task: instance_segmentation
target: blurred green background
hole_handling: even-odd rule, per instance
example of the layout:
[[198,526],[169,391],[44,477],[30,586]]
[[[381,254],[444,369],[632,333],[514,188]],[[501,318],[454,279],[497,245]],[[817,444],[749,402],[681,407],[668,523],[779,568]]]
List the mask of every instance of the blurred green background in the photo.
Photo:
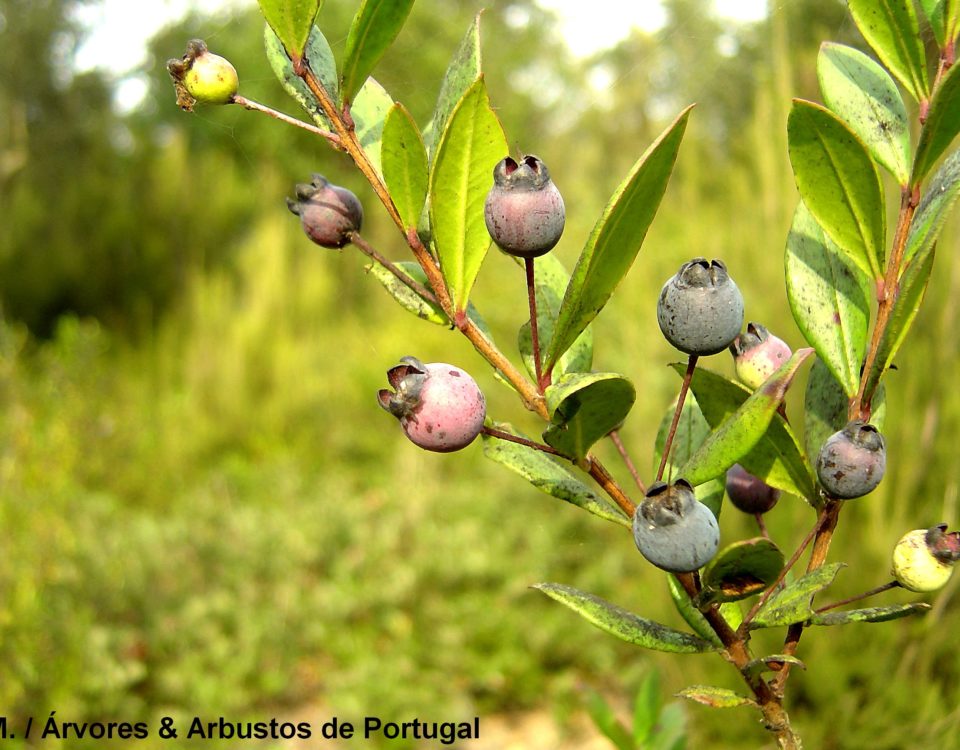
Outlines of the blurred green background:
[[[231,719],[356,717],[450,721],[535,714],[574,738],[587,685],[623,706],[648,670],[659,670],[667,693],[697,682],[740,689],[733,670],[713,656],[665,656],[637,650],[597,631],[527,586],[538,581],[566,582],[678,627],[661,574],[642,561],[627,533],[548,497],[483,458],[478,444],[457,455],[427,455],[409,444],[373,397],[401,355],[458,363],[475,374],[488,394],[491,415],[535,432],[536,426],[461,337],[402,313],[365,271],[359,253],[322,251],[305,240],[282,200],[314,171],[355,190],[368,207],[365,234],[384,254],[404,260],[403,245],[348,162],[314,137],[234,107],[179,112],[163,65],[196,36],[235,62],[246,95],[294,113],[263,57],[261,18],[255,6],[214,17],[193,15],[151,41],[146,99],[131,112],[112,105],[118,71],[72,72],[79,0],[0,0],[0,711],[10,720],[128,720],[224,715]],[[782,252],[796,196],[785,148],[785,118],[793,95],[817,99],[814,56],[824,38],[864,47],[838,0],[790,0],[760,23],[722,23],[698,0],[669,0],[664,30],[632,37],[589,61],[570,58],[550,16],[529,0],[421,0],[376,77],[425,124],[449,55],[483,4],[484,70],[512,149],[542,156],[566,198],[569,224],[557,253],[571,267],[605,200],[633,162],[683,105],[698,102],[665,200],[633,271],[595,325],[597,369],[627,373],[641,394],[622,436],[648,479],[655,428],[679,386],[667,363],[679,358],[657,332],[654,300],[663,281],[691,256],[723,257],[745,294],[748,319],[762,322],[795,347],[803,344],[786,306]],[[924,618],[808,632],[799,653],[809,666],[791,677],[788,707],[809,748],[960,748],[960,670],[955,633],[960,620],[955,579]],[[888,382],[888,476],[876,494],[844,512],[832,558],[851,562],[830,592],[839,598],[888,581],[889,551],[905,530],[957,519],[959,396],[956,387],[960,286],[957,223],[944,234],[927,302]],[[522,274],[502,255],[489,254],[474,299],[507,349],[526,311]],[[732,748],[771,745],[748,711],[720,712],[689,706],[691,747]],[[802,502],[785,497],[769,520],[775,539],[792,550],[814,519]],[[318,22],[340,51],[356,2],[328,0]],[[752,535],[751,525],[729,508],[720,520],[725,540]],[[600,452],[625,485],[628,476],[607,445]],[[765,631],[756,636],[758,650],[777,651],[778,640]],[[723,354],[708,366],[731,373]]]

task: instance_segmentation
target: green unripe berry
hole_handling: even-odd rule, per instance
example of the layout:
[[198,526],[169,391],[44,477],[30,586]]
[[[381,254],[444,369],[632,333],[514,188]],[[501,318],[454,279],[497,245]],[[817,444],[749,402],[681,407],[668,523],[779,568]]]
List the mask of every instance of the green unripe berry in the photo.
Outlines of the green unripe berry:
[[180,59],[168,60],[167,69],[174,80],[179,107],[191,112],[195,103],[219,105],[231,103],[238,90],[239,83],[237,71],[231,63],[223,57],[209,52],[204,41],[197,39],[188,42],[185,55]]
[[893,554],[893,575],[904,588],[919,593],[929,593],[942,588],[947,582],[952,574],[955,561],[960,555],[960,543],[957,531],[950,534],[945,533],[946,524],[942,524],[928,529],[918,529],[910,531],[901,538],[895,547]]

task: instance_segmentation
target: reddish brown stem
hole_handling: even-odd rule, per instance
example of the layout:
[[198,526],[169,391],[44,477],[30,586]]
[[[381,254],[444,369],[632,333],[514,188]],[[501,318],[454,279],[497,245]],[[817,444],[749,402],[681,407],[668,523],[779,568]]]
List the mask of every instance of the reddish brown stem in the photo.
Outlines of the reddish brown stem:
[[390,261],[364,240],[360,234],[354,231],[347,235],[350,242],[365,254],[385,268],[401,282],[423,299],[437,305],[437,297],[419,282],[403,273]]
[[666,438],[660,463],[656,477],[656,481],[661,481],[663,477],[677,429],[687,393],[698,361],[698,356],[690,354],[687,367],[678,397],[675,411],[668,434]]
[[901,586],[898,581],[893,580],[884,584],[862,593],[821,607],[814,610],[818,614],[826,612],[870,597]]
[[617,450],[625,464],[641,494],[645,494],[646,490],[637,470],[619,434],[619,430],[616,429],[610,432],[608,436],[614,444]]
[[497,429],[484,426],[482,429],[482,433],[494,438],[523,445],[548,454],[559,456],[563,456],[563,454],[550,446]]
[[539,327],[538,322],[534,264],[534,258],[526,257],[524,261],[530,321],[531,344],[535,370],[535,375],[538,389],[542,394],[549,383],[545,382],[542,372],[541,355],[539,337]]

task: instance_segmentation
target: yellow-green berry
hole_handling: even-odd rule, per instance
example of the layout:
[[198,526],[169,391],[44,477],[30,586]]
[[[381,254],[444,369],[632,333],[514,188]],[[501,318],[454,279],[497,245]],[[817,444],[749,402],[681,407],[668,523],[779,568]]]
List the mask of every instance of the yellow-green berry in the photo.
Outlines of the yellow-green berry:
[[239,84],[237,71],[229,61],[218,55],[211,53],[203,40],[196,39],[188,42],[185,55],[181,58],[168,60],[167,67],[176,87],[178,104],[183,110],[191,111],[195,103],[222,105],[230,103],[237,92]]
[[946,533],[946,523],[928,529],[918,529],[910,531],[901,538],[895,547],[893,554],[893,575],[904,588],[919,593],[927,593],[935,591],[943,587],[951,576],[955,562],[960,556],[960,532]]

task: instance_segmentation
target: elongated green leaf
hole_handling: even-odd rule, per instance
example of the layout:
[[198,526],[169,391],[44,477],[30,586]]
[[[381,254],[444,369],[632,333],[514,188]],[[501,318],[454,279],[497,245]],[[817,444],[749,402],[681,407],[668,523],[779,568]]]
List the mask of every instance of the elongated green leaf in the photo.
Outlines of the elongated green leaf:
[[894,307],[890,320],[878,347],[878,353],[867,379],[864,395],[866,400],[871,401],[875,398],[874,393],[880,394],[882,376],[892,366],[895,357],[906,338],[921,306],[930,279],[936,253],[931,249],[922,257],[915,258],[906,268],[900,281],[900,292]]
[[545,358],[546,370],[551,370],[560,357],[601,310],[636,258],[643,240],[659,206],[673,167],[691,109],[687,107],[658,138],[635,164],[630,173],[613,194],[588,239],[574,270],[563,300],[555,331]]
[[[701,411],[695,395],[691,393],[686,398],[675,433],[670,456],[665,467],[664,480],[669,482],[675,477],[679,477],[676,470],[688,461],[708,436],[710,432],[710,426]],[[698,501],[704,503],[719,519],[726,483],[721,479],[715,479],[693,487]],[[654,459],[654,472],[658,469],[676,408],[675,403],[666,409],[662,417],[655,442]]]
[[619,750],[636,750],[630,731],[617,719],[615,712],[601,695],[595,691],[590,691],[587,698],[586,707],[596,727]]
[[[670,575],[667,579],[670,594],[676,608],[688,625],[701,637],[720,647],[722,643],[702,613],[694,604],[675,576]],[[737,631],[744,617],[738,602],[725,602],[720,604],[719,611],[731,629]]]
[[543,435],[544,441],[565,455],[577,459],[585,457],[591,446],[623,422],[633,405],[636,395],[633,385],[624,376],[613,373],[569,373],[545,390],[545,395],[552,422]]
[[880,180],[869,154],[857,136],[830,111],[812,102],[795,100],[788,119],[788,148],[797,186],[802,199],[828,236],[871,278],[881,279],[885,239],[885,207]]
[[402,104],[397,103],[389,110],[383,126],[381,151],[383,175],[391,196],[406,227],[416,227],[426,200],[428,181],[427,156],[424,144],[413,118]]
[[493,182],[493,167],[509,151],[502,126],[491,108],[482,76],[467,91],[452,113],[439,144],[430,177],[431,222],[441,269],[458,312],[464,310],[475,279],[491,242],[484,219],[484,202]]
[[655,669],[650,669],[646,674],[635,696],[633,714],[633,732],[631,750],[646,747],[651,740],[657,727],[662,705],[659,674]]
[[813,614],[811,603],[813,595],[829,586],[833,581],[844,563],[831,563],[823,566],[812,572],[806,574],[771,597],[757,613],[750,623],[750,629],[787,625],[808,620]]
[[859,30],[881,60],[918,102],[929,97],[929,83],[924,49],[920,38],[918,21],[911,0],[848,0],[848,8]]
[[322,4],[322,0],[257,0],[260,8],[266,20],[286,50],[291,59],[298,60],[303,56],[315,17]]
[[785,259],[785,273],[788,298],[795,321],[809,344],[813,347],[851,397],[858,393],[860,370],[866,350],[869,321],[871,282],[825,234],[802,200],[797,207],[787,241]]
[[[848,414],[849,398],[828,368],[819,359],[813,364],[807,383],[804,406],[804,439],[807,455],[815,458],[823,445],[830,436],[844,427],[849,419]],[[885,400],[885,388],[881,385],[872,401],[872,414],[869,422],[882,431],[886,411]]]
[[731,708],[745,706],[758,706],[754,700],[728,689],[724,688],[697,685],[682,689],[675,695],[714,708]]
[[[331,129],[330,123],[321,110],[313,95],[303,81],[294,71],[293,65],[282,43],[268,23],[264,28],[264,38],[266,53],[271,68],[285,90],[309,115],[314,122],[327,130]],[[313,69],[330,95],[335,99],[337,95],[338,80],[334,55],[325,37],[318,27],[314,26],[307,41],[306,54]]]
[[960,130],[960,66],[954,65],[943,78],[930,105],[926,120],[921,130],[915,158],[911,184],[916,186],[931,172],[935,164],[949,147]]
[[[569,282],[570,275],[553,253],[537,258],[534,279],[537,307],[538,329],[541,357],[553,335],[554,329],[564,292]],[[554,370],[554,380],[572,372],[586,372],[591,369],[593,357],[593,335],[589,326],[561,358]],[[525,367],[532,378],[536,376],[530,325],[527,321],[520,328],[518,334],[518,345]]]
[[[774,415],[764,436],[749,452],[737,460],[748,472],[762,479],[772,487],[809,499],[816,491],[811,468],[797,438],[780,413]],[[691,388],[710,427],[715,429],[742,406],[753,393],[738,382],[732,381],[703,368],[697,368],[691,384]],[[683,376],[685,365],[673,365],[676,372]]]
[[944,47],[946,40],[946,29],[945,8],[947,4],[947,0],[920,0],[920,6],[929,23],[939,47]]
[[832,626],[860,622],[874,623],[883,622],[923,613],[930,609],[930,605],[922,602],[911,603],[842,611],[833,611],[821,614],[814,614],[808,621],[810,625]]
[[[439,325],[447,326],[451,323],[439,305],[422,297],[401,281],[382,264],[375,262],[368,265],[367,269],[384,287],[389,294],[405,309],[420,318]],[[428,282],[425,274],[422,269],[416,262],[405,261],[394,264],[403,274],[426,287]]]
[[[544,453],[533,448],[484,434],[482,437],[484,456],[504,466],[530,482],[536,488],[552,496],[581,508],[597,516],[629,528],[632,520],[626,518],[623,513],[595,493],[568,470]],[[513,434],[517,434],[510,424],[497,424],[493,427]]]
[[906,186],[909,180],[910,140],[906,108],[896,85],[887,72],[869,57],[856,49],[842,45],[826,42],[821,45],[817,66],[819,82],[827,106],[844,121],[866,146],[875,159],[893,175],[901,185]]
[[[813,349],[801,349],[794,353],[788,361],[762,385],[731,415],[716,428],[678,473],[694,485],[719,476],[749,453],[763,437],[769,425],[802,363],[813,353]],[[704,399],[698,398],[700,403],[704,403]]]
[[378,173],[382,176],[381,153],[381,141],[385,120],[394,103],[389,94],[373,77],[367,79],[354,101],[351,115],[354,121],[356,135],[368,158]]
[[355,95],[360,89],[382,56],[399,33],[411,10],[414,0],[363,0],[360,7],[354,17],[348,33],[342,68],[342,103],[346,105],[352,102]]
[[432,118],[424,132],[424,140],[432,160],[441,135],[444,131],[448,120],[456,105],[481,74],[480,21],[480,14],[477,14],[449,63],[442,82]]
[[675,630],[659,623],[643,618],[593,595],[562,584],[543,583],[532,586],[551,598],[563,604],[597,627],[629,643],[654,650],[676,653],[703,653],[717,650],[716,646],[694,635]]
[[921,264],[926,253],[932,249],[936,242],[951,209],[960,193],[960,151],[954,151],[947,157],[930,182],[917,209],[909,231],[904,257],[904,263],[908,263],[915,259]]
[[761,592],[775,582],[784,566],[784,555],[771,540],[761,537],[731,543],[719,551],[702,572],[703,591],[700,602],[701,606],[707,602],[740,600]]

